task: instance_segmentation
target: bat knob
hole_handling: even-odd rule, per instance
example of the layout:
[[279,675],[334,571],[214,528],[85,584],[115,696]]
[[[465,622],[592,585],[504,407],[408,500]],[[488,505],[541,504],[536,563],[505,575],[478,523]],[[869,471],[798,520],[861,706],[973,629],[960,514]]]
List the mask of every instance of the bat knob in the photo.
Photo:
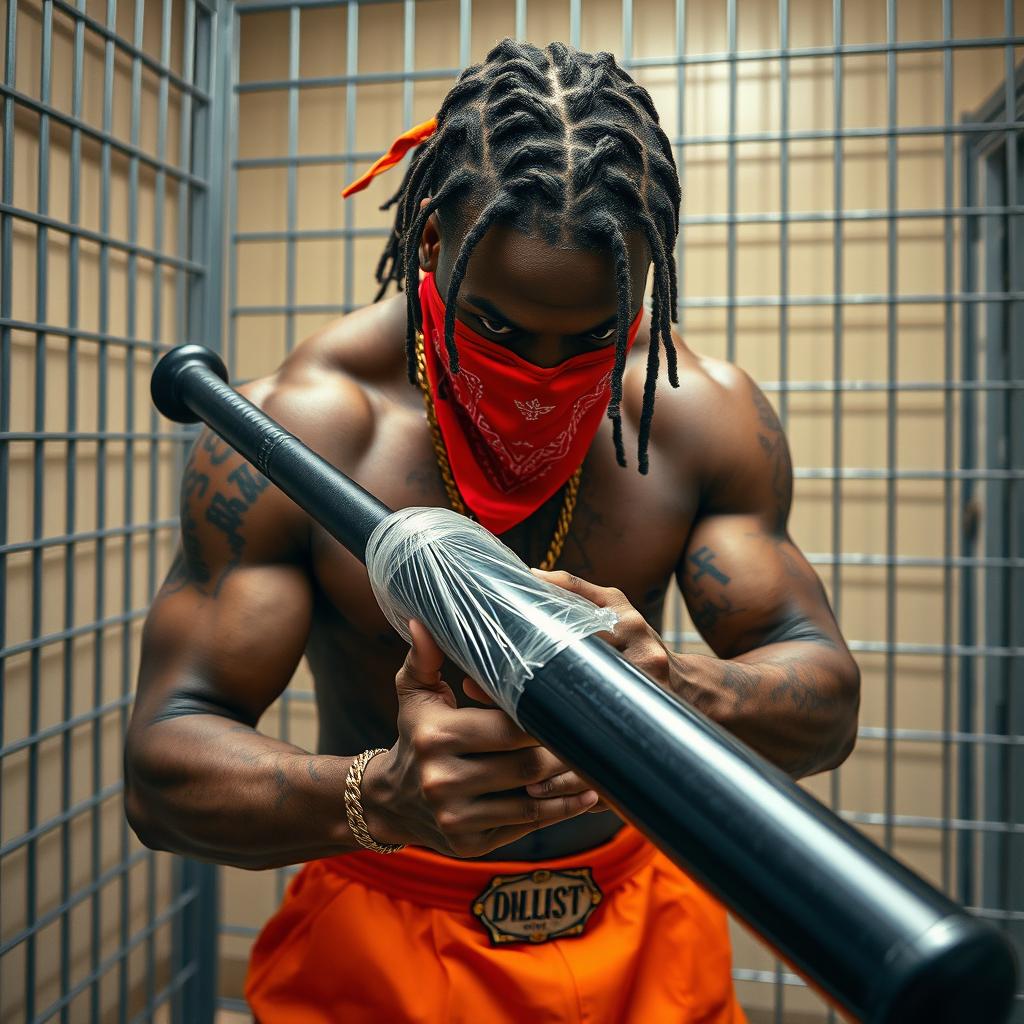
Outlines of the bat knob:
[[154,369],[151,380],[151,395],[156,408],[167,418],[180,423],[195,423],[200,419],[186,403],[183,398],[182,385],[190,371],[200,368],[211,371],[224,381],[228,381],[228,373],[222,360],[213,350],[199,344],[184,344],[171,349],[160,360]]

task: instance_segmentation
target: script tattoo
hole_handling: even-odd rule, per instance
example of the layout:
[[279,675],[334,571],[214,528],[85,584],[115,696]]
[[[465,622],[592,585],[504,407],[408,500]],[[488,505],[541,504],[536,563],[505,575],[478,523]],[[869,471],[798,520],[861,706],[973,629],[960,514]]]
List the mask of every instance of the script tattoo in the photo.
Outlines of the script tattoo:
[[708,638],[713,634],[720,621],[742,609],[737,608],[725,590],[732,578],[714,563],[719,554],[705,544],[686,557],[686,569],[683,582],[684,593],[693,623],[702,635]]
[[[170,594],[191,585],[203,593],[216,593],[229,573],[240,563],[246,542],[243,530],[246,514],[269,485],[269,481],[236,455],[233,450],[209,431],[205,431],[195,445],[183,476],[181,498],[181,544],[164,584],[163,593]],[[202,521],[212,525],[227,541],[231,556],[214,577],[201,533]],[[210,474],[201,470],[200,465],[211,470],[221,466],[234,454],[240,463],[225,475],[223,484],[211,484]]]

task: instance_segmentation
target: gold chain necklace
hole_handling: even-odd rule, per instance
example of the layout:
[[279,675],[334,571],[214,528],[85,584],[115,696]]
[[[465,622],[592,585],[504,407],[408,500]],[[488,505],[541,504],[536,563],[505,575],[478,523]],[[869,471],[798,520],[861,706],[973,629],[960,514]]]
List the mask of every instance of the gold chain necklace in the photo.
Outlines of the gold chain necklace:
[[[450,505],[457,512],[470,518],[474,518],[462,499],[452,473],[446,450],[439,426],[426,372],[424,337],[421,331],[416,334],[417,381],[422,392],[436,460],[447,494]],[[548,571],[552,570],[561,554],[575,511],[582,472],[582,464],[566,482],[563,502],[548,551],[539,568]]]

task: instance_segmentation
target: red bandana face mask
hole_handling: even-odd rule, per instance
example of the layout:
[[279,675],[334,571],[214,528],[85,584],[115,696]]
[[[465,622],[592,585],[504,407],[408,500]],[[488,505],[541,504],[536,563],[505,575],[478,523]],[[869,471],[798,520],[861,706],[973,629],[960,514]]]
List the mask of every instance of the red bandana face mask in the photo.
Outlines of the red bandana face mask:
[[[551,368],[535,366],[455,320],[455,343],[459,357],[459,373],[451,374],[444,342],[445,307],[431,272],[419,284],[427,375],[452,472],[464,502],[485,527],[499,535],[525,519],[558,490],[579,467],[599,427],[610,398],[610,382],[615,359],[615,344],[573,357]],[[628,345],[632,346],[640,325],[642,309],[629,328]]]

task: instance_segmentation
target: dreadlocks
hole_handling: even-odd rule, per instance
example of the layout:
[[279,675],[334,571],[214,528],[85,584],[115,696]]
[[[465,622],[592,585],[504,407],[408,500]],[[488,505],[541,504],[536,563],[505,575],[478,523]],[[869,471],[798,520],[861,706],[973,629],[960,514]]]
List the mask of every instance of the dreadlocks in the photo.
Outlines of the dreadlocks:
[[552,245],[561,230],[582,244],[606,246],[614,259],[617,293],[617,337],[608,416],[612,421],[617,461],[625,467],[621,420],[622,386],[631,309],[629,262],[624,233],[636,229],[644,234],[655,271],[649,349],[638,445],[639,472],[646,473],[660,345],[664,346],[671,385],[679,386],[670,323],[676,320],[677,288],[674,254],[681,190],[670,146],[649,93],[618,66],[610,53],[585,54],[554,41],[544,49],[506,39],[493,48],[482,63],[467,68],[442,102],[434,135],[415,153],[398,191],[380,209],[397,206],[393,231],[376,270],[380,300],[391,280],[408,295],[407,350],[410,379],[415,383],[415,341],[422,322],[418,288],[418,244],[428,218],[435,210],[459,208],[481,210],[465,234],[453,266],[446,300],[445,343],[453,373],[460,365],[454,339],[456,300],[470,257],[483,235],[498,222],[527,231],[539,226]]

